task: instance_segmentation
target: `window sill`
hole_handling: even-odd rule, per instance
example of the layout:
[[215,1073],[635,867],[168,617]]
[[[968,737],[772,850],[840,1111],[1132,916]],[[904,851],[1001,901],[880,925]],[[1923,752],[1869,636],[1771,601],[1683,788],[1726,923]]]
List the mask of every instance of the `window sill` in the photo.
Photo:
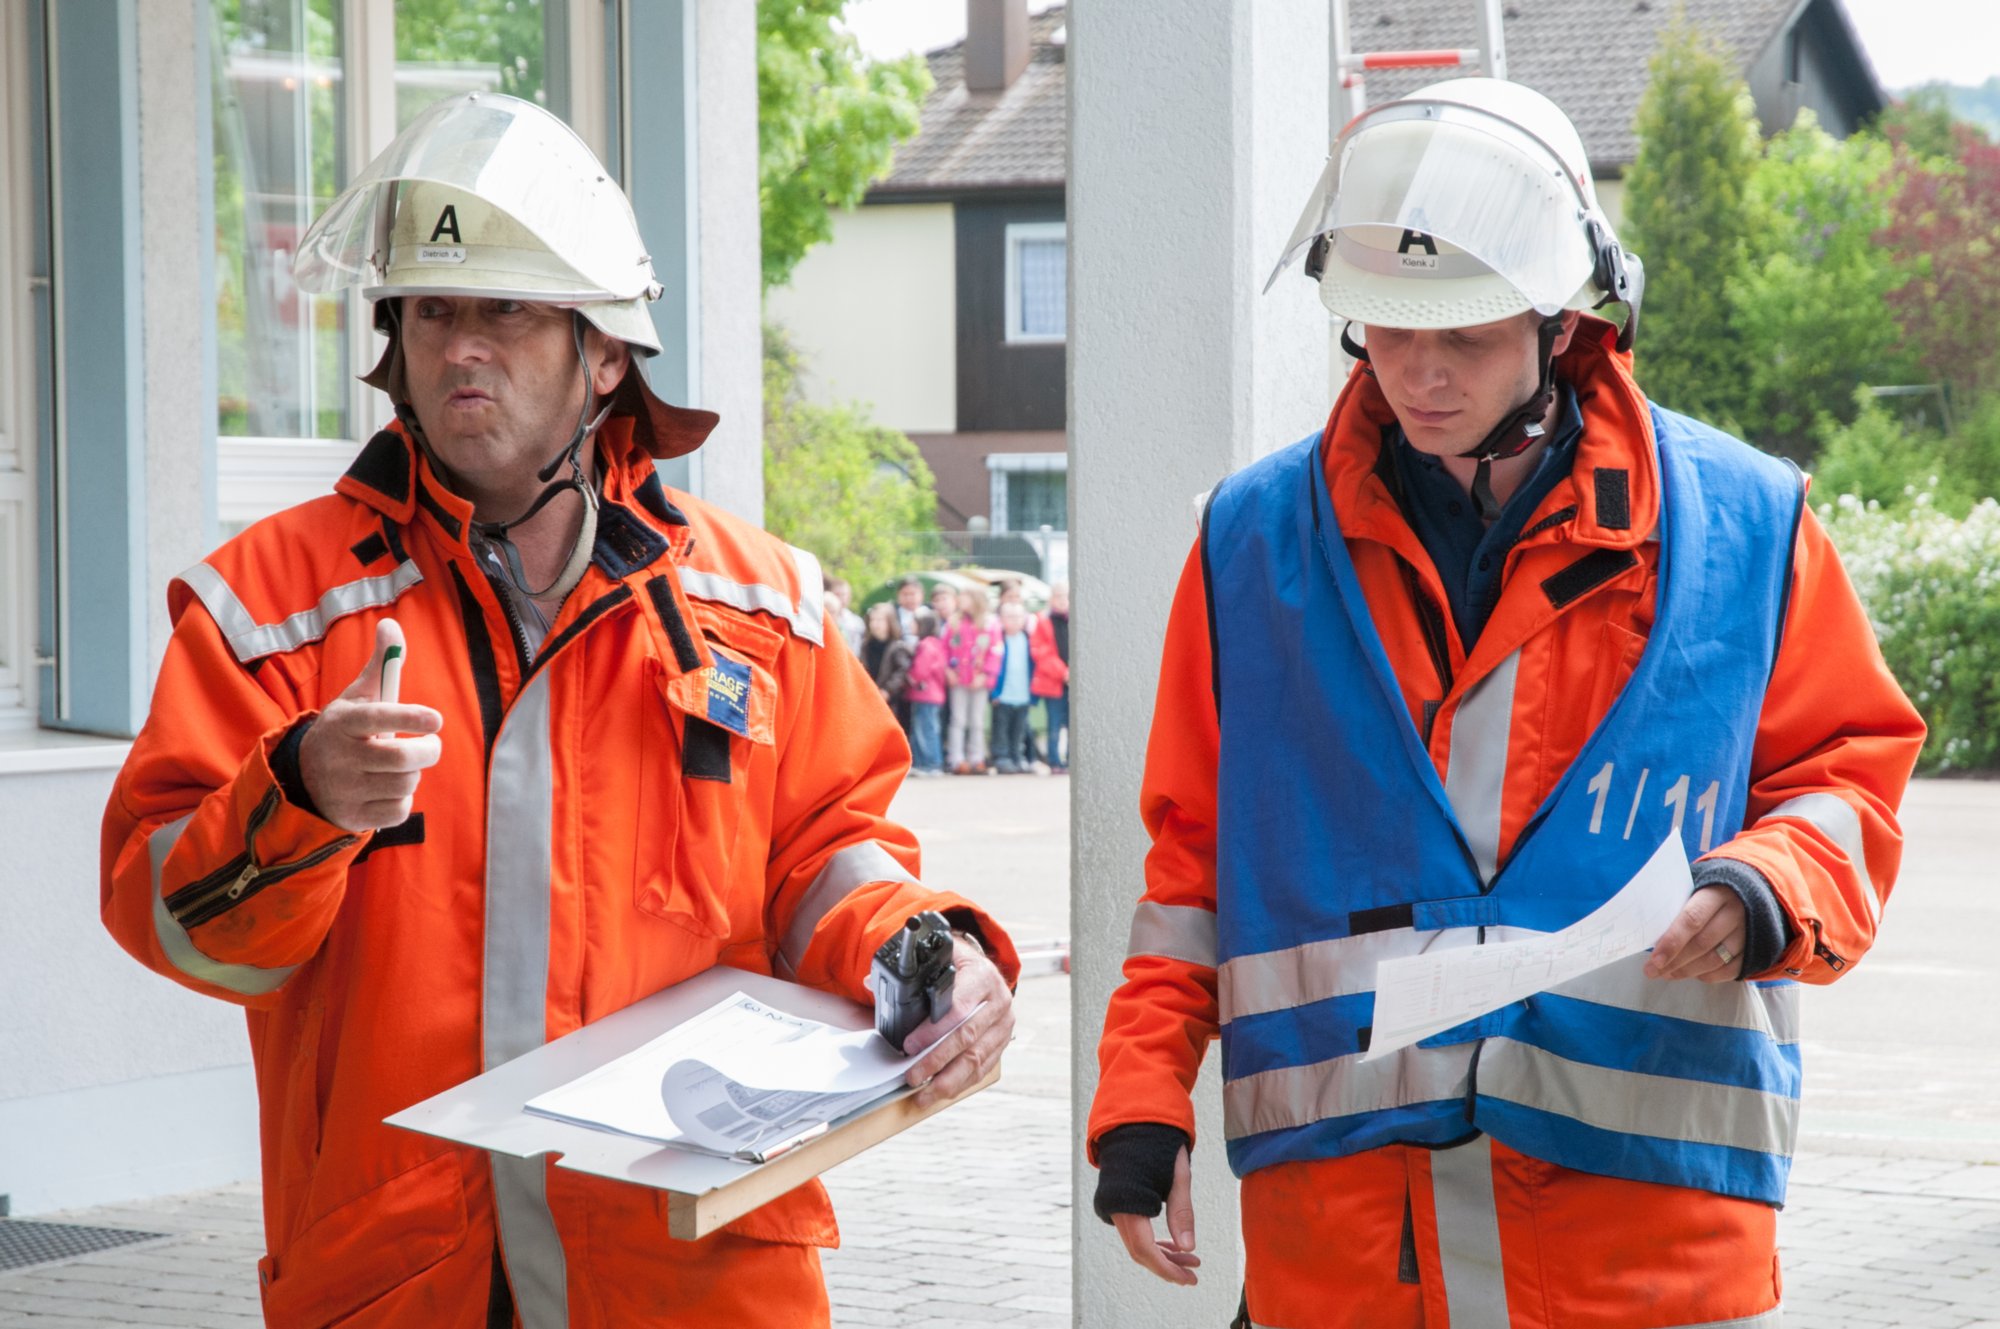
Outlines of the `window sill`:
[[91,735],[69,733],[43,729],[24,729],[16,732],[0,731],[0,776],[65,771],[116,769],[122,765],[131,747],[130,741]]

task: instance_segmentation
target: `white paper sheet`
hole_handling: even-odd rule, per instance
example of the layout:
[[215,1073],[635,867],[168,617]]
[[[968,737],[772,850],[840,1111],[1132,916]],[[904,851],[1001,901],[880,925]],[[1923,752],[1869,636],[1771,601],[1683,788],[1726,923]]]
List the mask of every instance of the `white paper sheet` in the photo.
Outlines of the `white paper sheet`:
[[1375,1007],[1369,1048],[1362,1060],[1371,1060],[1652,946],[1685,905],[1694,885],[1680,834],[1671,832],[1642,867],[1609,901],[1569,928],[1517,941],[1447,949],[1382,961],[1377,966]]
[[779,1011],[739,991],[669,1032],[591,1072],[528,1101],[526,1110],[540,1115],[699,1151],[731,1155],[789,1139],[817,1124],[833,1120],[897,1088],[918,1056],[901,1056],[872,1030],[848,1031]]

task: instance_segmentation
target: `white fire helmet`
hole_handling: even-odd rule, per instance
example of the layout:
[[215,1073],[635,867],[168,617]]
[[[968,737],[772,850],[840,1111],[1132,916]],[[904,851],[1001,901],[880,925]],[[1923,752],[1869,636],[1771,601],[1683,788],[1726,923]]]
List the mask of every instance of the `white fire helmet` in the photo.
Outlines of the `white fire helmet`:
[[1549,99],[1525,86],[1491,78],[1460,78],[1437,83],[1363,113],[1346,126],[1270,280],[1302,254],[1329,311],[1355,322],[1402,328],[1453,328],[1488,323],[1532,310],[1547,316],[1621,301],[1631,310],[1620,345],[1629,348],[1643,289],[1643,270],[1636,256],[1625,254],[1598,204],[1582,140],[1565,114]]
[[377,326],[391,334],[390,348],[364,379],[402,401],[400,350],[383,300],[425,294],[532,300],[570,309],[635,352],[632,367],[612,394],[616,412],[638,416],[637,439],[657,456],[679,456],[698,447],[716,421],[714,414],[667,405],[652,393],[637,359],[662,350],[647,304],[662,293],[628,199],[585,143],[559,118],[532,103],[498,93],[475,92],[447,98],[427,108],[379,154],[309,228],[294,260],[294,281],[303,290],[320,295],[355,286],[377,305]]

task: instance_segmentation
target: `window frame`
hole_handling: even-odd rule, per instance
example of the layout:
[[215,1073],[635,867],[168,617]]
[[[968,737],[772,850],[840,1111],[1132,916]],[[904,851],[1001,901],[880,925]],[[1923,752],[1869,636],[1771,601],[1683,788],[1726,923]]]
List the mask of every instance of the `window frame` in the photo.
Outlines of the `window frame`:
[[[224,536],[266,515],[328,493],[368,439],[393,421],[393,409],[383,394],[350,376],[346,406],[355,437],[335,439],[215,434],[217,519]],[[350,177],[389,145],[396,133],[395,0],[342,0],[343,133],[350,148],[347,173]],[[596,113],[577,128],[603,134],[609,63],[594,51],[605,39],[605,11],[618,0],[544,0],[545,82],[549,107],[574,124],[571,107],[589,107]],[[357,375],[376,363],[387,340],[373,329],[371,304],[352,288],[344,294],[349,363]],[[205,197],[214,194],[213,174],[204,174]],[[212,320],[204,328],[211,340],[216,335]]]
[[1022,306],[1020,248],[1024,242],[1058,239],[1064,241],[1065,255],[1064,278],[1066,312],[1067,308],[1067,220],[1030,222],[1010,222],[1005,224],[1003,241],[1004,263],[1004,343],[1008,345],[1060,345],[1066,343],[1066,331],[1054,334],[1030,334],[1022,328]]
[[[1017,531],[1008,523],[1010,475],[1017,473],[1037,473],[1060,472],[1067,476],[1068,466],[1068,452],[989,453],[985,459],[989,475],[989,529],[995,534],[1038,534],[1040,527],[1035,531]],[[1067,535],[1067,524],[1060,532]]]
[[35,66],[34,52],[44,48],[38,9],[24,4],[0,10],[0,205],[6,214],[0,221],[0,338],[0,570],[12,569],[0,582],[0,737],[34,731],[39,723],[40,675],[48,654],[40,637],[41,506],[38,489],[38,468],[48,412],[40,357],[48,354],[42,314],[53,290],[48,263],[45,170],[47,127],[42,92],[45,74]]

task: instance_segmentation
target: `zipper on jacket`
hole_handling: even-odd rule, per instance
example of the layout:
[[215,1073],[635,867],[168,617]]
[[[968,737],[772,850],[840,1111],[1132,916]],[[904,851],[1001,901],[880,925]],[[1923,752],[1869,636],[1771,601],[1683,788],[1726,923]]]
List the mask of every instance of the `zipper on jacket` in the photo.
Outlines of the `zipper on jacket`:
[[1426,645],[1440,685],[1440,701],[1451,692],[1454,680],[1442,609],[1428,592],[1414,566],[1399,555],[1398,559],[1409,591],[1416,606]]
[[1848,962],[1825,945],[1823,941],[1821,923],[1815,919],[1810,924],[1813,934],[1813,953],[1836,973],[1843,971],[1847,966]]
[[186,931],[195,928],[261,892],[265,888],[322,862],[351,845],[358,837],[348,834],[290,863],[268,865],[257,862],[254,850],[256,836],[274,814],[282,796],[274,784],[254,808],[245,830],[245,849],[215,871],[173,893],[163,901],[171,917]]
[[524,625],[513,607],[509,590],[487,567],[483,558],[474,558],[502,610],[504,619],[510,630],[516,652],[520,677],[525,678],[534,666],[533,653]]

